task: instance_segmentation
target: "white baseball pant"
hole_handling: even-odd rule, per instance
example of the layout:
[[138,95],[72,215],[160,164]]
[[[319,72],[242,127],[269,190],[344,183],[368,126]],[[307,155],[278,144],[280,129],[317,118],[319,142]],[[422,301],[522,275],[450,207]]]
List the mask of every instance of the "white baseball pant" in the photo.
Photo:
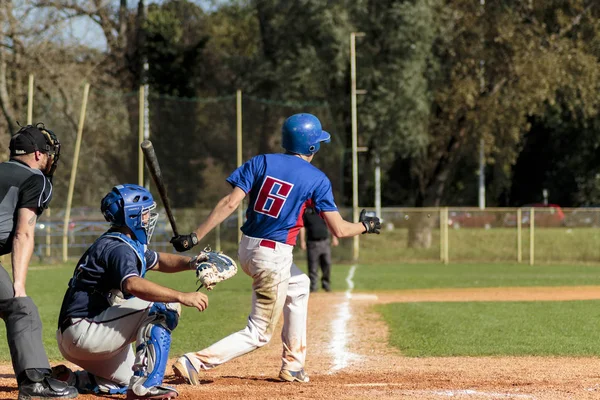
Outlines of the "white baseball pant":
[[154,320],[156,316],[148,316],[153,303],[136,298],[131,298],[118,305],[114,305],[92,319],[75,318],[72,325],[62,332],[59,328],[56,335],[59,349],[66,359],[94,375],[99,383],[110,387],[112,382],[122,386],[128,386],[133,375],[132,367],[135,361],[135,354],[132,348],[131,344],[135,342],[139,329]]
[[185,354],[197,370],[210,369],[263,346],[270,341],[283,310],[284,322],[281,336],[283,341],[282,370],[298,371],[304,367],[306,354],[306,329],[310,279],[293,262],[293,246],[269,240],[249,237],[243,234],[239,248],[238,255],[243,271],[253,279],[252,309],[245,328],[224,338],[205,349],[195,352]]

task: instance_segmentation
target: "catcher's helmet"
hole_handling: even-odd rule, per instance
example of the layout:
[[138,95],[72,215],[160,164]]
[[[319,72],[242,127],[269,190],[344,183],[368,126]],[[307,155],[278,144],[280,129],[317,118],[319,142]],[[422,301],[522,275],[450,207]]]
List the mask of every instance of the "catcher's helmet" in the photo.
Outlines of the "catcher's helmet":
[[[105,218],[112,226],[119,227],[128,227],[140,243],[145,244],[149,243],[157,221],[158,213],[151,213],[149,212],[157,207],[150,192],[141,186],[133,184],[116,185],[101,201],[101,211]],[[143,216],[147,211],[151,214],[145,222]]]
[[289,152],[309,156],[315,153],[319,150],[321,142],[330,143],[330,134],[322,129],[321,123],[318,118],[311,114],[305,113],[293,115],[286,119],[282,128],[282,147]]

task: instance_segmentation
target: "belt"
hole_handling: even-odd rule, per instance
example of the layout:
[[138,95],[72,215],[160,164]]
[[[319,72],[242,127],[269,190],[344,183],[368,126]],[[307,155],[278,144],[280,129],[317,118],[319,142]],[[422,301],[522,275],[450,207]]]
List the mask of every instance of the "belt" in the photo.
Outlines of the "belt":
[[263,239],[262,239],[259,244],[259,246],[274,249],[276,249],[276,242],[271,240]]

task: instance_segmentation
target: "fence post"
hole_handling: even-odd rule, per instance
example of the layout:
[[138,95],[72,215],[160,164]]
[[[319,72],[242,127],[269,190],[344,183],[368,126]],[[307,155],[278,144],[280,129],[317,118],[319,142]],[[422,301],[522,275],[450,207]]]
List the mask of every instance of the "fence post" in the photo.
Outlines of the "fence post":
[[[236,96],[236,125],[237,147],[237,167],[241,166],[243,161],[242,142],[242,132],[243,134],[242,125],[242,91],[237,89]],[[238,232],[237,230],[238,244],[241,240],[241,227],[244,221],[243,215],[244,209],[244,201],[242,201],[237,211],[237,224]]]
[[34,75],[30,73],[29,77],[28,86],[28,94],[27,115],[27,124],[32,126],[33,122],[33,99],[34,79]]
[[443,240],[444,244],[443,248],[444,248],[443,260],[445,265],[449,264],[449,243],[448,222],[448,211],[449,211],[448,207],[444,207],[443,210],[443,218],[444,222],[443,227],[443,234],[444,238]]
[[522,209],[518,207],[517,212],[517,259],[518,263],[522,263]]
[[532,206],[532,208],[530,208],[530,265],[534,265],[534,254],[535,224],[535,210]]
[[90,84],[86,82],[84,89],[83,97],[77,133],[75,147],[73,162],[70,179],[64,220],[62,244],[62,258],[63,262],[67,262],[68,258],[68,233],[70,214],[72,202],[74,187],[76,179],[77,169],[81,144],[87,105],[90,86]]
[[443,262],[444,258],[443,253],[444,255],[443,245],[444,247],[443,238],[443,213],[441,207],[439,210],[439,235],[440,255],[440,261]]
[[51,208],[49,207],[46,214],[48,221],[48,225],[46,229],[46,235],[45,239],[46,243],[45,255],[49,258],[51,255]]
[[143,142],[144,138],[145,121],[144,117],[145,103],[145,89],[144,85],[140,85],[139,90],[138,129],[138,182],[138,186],[144,186],[144,157],[142,149],[140,145]]

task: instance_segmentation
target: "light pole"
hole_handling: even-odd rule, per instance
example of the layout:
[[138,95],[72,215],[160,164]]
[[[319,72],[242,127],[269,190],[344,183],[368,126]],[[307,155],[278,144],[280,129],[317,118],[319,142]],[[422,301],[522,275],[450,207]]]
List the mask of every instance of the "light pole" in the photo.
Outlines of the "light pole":
[[[353,197],[352,202],[353,220],[354,224],[358,222],[359,215],[358,208],[358,179],[357,150],[358,146],[357,137],[357,106],[356,69],[356,54],[355,47],[356,37],[362,37],[366,34],[359,32],[352,32],[350,36],[351,77],[351,114],[352,136],[352,169]],[[354,236],[353,241],[353,261],[357,261],[359,256],[359,236]]]
[[[479,208],[484,210],[485,206],[485,161],[484,144],[484,140],[485,139],[481,138],[479,147]],[[482,58],[480,61],[480,92],[482,95],[485,88],[485,79],[484,74],[485,62]],[[485,0],[480,0],[481,8],[481,14],[483,17],[485,10]],[[482,44],[484,43],[483,37],[481,38]]]

